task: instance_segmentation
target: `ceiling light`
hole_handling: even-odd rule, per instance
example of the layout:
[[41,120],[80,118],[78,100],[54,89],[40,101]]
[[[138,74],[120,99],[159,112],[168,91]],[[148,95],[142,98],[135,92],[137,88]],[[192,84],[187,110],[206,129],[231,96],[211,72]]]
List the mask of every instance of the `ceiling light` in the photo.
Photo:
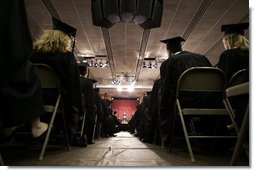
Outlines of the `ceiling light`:
[[158,65],[157,60],[156,62],[156,58],[145,58],[143,61],[143,68],[153,69],[157,69]]
[[80,55],[79,56],[79,63],[82,63],[87,64],[88,67],[99,68],[104,68],[109,66],[109,62],[107,58],[105,57],[107,56],[102,56],[102,55],[99,57],[95,56],[95,57],[90,56],[92,55],[86,55],[82,54]]

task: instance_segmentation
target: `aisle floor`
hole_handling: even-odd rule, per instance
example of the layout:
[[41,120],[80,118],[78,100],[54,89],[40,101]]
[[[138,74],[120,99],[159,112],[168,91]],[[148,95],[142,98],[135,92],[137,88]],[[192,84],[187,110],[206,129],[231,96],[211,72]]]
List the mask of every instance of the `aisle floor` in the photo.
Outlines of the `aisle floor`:
[[[172,153],[158,145],[142,143],[139,139],[128,132],[118,132],[117,137],[105,138],[101,138],[95,141],[95,144],[89,145],[86,148],[82,147],[72,147],[71,151],[69,151],[64,147],[53,147],[49,145],[46,151],[44,159],[41,161],[38,160],[39,153],[39,149],[22,150],[18,153],[16,149],[15,157],[11,154],[4,151],[2,154],[4,159],[5,165],[14,166],[75,166],[98,167],[106,167],[110,166],[125,167],[125,166],[160,167],[193,166],[228,166],[232,154],[228,153],[229,154],[222,153],[222,154],[200,151],[194,151],[194,155],[196,159],[196,163],[191,163],[187,149],[173,149]],[[248,167],[248,163],[245,158],[243,162],[239,161],[241,166]]]

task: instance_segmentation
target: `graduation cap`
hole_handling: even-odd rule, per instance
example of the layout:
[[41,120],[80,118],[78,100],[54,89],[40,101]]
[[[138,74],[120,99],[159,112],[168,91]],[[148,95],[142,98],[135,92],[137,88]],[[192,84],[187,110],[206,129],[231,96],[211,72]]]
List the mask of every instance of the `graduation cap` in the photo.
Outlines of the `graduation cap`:
[[92,89],[97,93],[100,91],[100,90],[101,89],[97,88]]
[[239,24],[234,24],[222,25],[221,27],[221,31],[224,32],[225,35],[232,33],[236,33],[242,35],[244,35],[244,30],[248,29],[249,25],[249,23],[241,23]]
[[147,91],[146,94],[147,95],[151,95],[151,91]]
[[78,64],[79,71],[81,75],[86,75],[87,71],[87,66],[85,64],[81,63]]
[[170,45],[173,44],[171,45],[177,44],[181,44],[182,41],[184,41],[186,40],[181,37],[179,36],[176,37],[163,40],[159,41],[168,45]]
[[52,16],[53,25],[53,29],[59,30],[64,32],[65,33],[69,36],[71,36],[75,37],[76,35],[76,33],[77,29],[57,19],[53,17]]
[[88,67],[90,65],[86,62],[81,62],[83,63],[78,63],[78,67]]
[[93,84],[98,82],[96,81],[98,80],[90,79]]
[[169,49],[172,53],[173,51],[173,53],[181,50],[181,42],[185,41],[186,40],[179,36],[176,37],[170,38],[169,39],[161,40],[161,42],[166,44],[167,45],[167,49]]

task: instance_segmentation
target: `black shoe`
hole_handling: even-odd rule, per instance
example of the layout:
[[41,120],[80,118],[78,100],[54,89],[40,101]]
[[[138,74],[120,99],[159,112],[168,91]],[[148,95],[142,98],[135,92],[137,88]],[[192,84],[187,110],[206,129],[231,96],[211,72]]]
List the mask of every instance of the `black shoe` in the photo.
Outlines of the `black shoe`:
[[34,144],[42,142],[45,140],[48,129],[47,130],[43,132],[40,136],[34,138],[34,137],[31,138],[30,143],[30,144]]
[[112,134],[108,136],[112,137],[116,137],[118,135]]
[[101,135],[102,138],[108,138],[110,136],[106,135]]
[[72,146],[81,147],[87,147],[88,141],[87,143],[86,135],[84,136],[75,136],[73,141]]
[[88,145],[95,144],[93,141],[88,141],[87,143]]

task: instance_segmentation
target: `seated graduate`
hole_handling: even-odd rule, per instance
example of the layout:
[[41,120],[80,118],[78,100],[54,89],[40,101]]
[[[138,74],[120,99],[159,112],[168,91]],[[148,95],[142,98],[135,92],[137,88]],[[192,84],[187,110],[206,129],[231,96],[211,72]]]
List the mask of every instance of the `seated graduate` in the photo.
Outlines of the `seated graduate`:
[[[249,40],[245,37],[244,30],[248,29],[249,25],[249,23],[242,23],[238,24],[232,24],[222,25],[221,27],[221,31],[224,32],[223,43],[225,50],[225,51],[221,53],[217,66],[225,72],[228,78],[228,80],[238,71],[242,69],[246,69],[249,71]],[[236,114],[235,118],[238,125],[241,125],[242,121],[245,111],[246,107],[249,102],[249,95],[241,95],[243,96],[239,96],[229,99],[231,100],[231,104],[235,110]],[[246,72],[242,81],[248,82],[249,80],[249,73],[250,72]]]
[[[167,44],[167,50],[169,57],[166,61],[163,62],[160,68],[160,72],[161,84],[159,95],[159,120],[158,127],[159,125],[160,134],[162,138],[162,144],[164,147],[168,146],[171,140],[170,133],[172,129],[174,118],[175,105],[176,97],[176,91],[177,83],[178,79],[183,72],[188,69],[192,67],[203,66],[207,67],[211,67],[211,64],[207,58],[203,55],[187,51],[182,51],[182,42],[186,40],[179,36],[170,39],[162,40],[161,42]],[[183,100],[187,103],[184,105],[190,105],[202,106],[204,102],[200,96],[185,95],[187,96]]]
[[0,125],[0,143],[5,143],[10,141],[14,132],[17,127],[26,123],[31,123],[32,138],[38,138],[46,132],[48,125],[40,121],[40,117],[43,113],[43,106],[42,104],[40,83],[35,68],[28,59],[32,51],[32,39],[29,31],[24,1],[15,1],[3,0],[1,3],[0,23],[2,27],[0,29],[1,33],[3,33],[1,37],[1,44],[0,48],[1,52],[0,63]]
[[114,134],[115,128],[115,124],[112,116],[113,112],[113,110],[111,108],[111,103],[113,103],[109,100],[104,98],[102,101],[101,106],[102,104],[102,108],[104,115],[104,117],[102,122],[103,126],[103,131],[105,132],[103,132],[105,137],[115,137],[116,135]]
[[154,139],[155,132],[157,128],[156,128],[158,117],[158,92],[160,88],[160,79],[157,79],[154,83],[150,96],[149,105],[148,103],[148,108],[147,121],[148,121],[146,126],[147,126],[146,132],[144,136],[143,142],[150,143],[154,141],[157,142]]
[[[77,131],[79,124],[79,117],[83,116],[84,112],[82,101],[81,93],[79,72],[77,64],[73,52],[71,52],[71,45],[72,41],[71,36],[75,37],[76,33],[76,29],[69,25],[55,18],[53,18],[54,29],[45,30],[41,37],[34,43],[34,50],[30,58],[33,63],[41,63],[46,64],[52,68],[58,75],[61,83],[61,94],[62,94],[64,110],[67,124],[67,129],[71,143]],[[44,101],[48,103],[55,103],[55,99],[57,98],[57,94],[56,90],[48,90],[43,92]]]
[[84,64],[79,64],[80,77],[80,81],[81,91],[84,95],[84,97],[83,99],[85,103],[84,104],[84,108],[86,109],[85,126],[85,133],[87,136],[87,143],[89,144],[93,144],[93,135],[95,120],[95,98],[95,93],[93,89],[93,84],[91,80],[85,77],[87,73],[87,66]]
[[242,69],[248,69],[249,67],[249,43],[248,39],[244,36],[244,30],[245,30],[249,27],[249,23],[241,23],[239,24],[234,24],[222,25],[221,27],[221,31],[224,32],[223,43],[225,50],[220,56],[219,61],[218,65],[217,63],[218,68],[222,69],[226,74],[229,80],[231,78],[233,74]]

